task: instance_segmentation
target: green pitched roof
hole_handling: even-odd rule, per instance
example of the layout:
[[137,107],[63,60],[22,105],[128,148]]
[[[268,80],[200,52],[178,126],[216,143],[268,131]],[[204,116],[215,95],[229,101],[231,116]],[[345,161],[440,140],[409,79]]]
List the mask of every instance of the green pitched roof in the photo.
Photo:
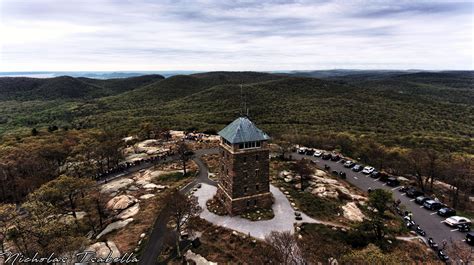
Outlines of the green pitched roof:
[[246,117],[239,117],[219,132],[218,134],[222,137],[228,141],[233,144],[246,142],[259,141],[269,140],[271,138],[265,133],[256,127],[255,124]]

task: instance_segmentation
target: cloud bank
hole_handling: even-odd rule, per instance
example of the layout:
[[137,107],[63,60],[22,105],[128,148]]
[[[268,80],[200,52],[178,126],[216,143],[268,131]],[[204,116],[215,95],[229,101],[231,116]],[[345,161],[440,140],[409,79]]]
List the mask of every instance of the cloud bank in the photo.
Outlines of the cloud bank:
[[474,5],[472,1],[342,1],[276,0],[270,1],[244,0],[58,0],[0,0],[0,71],[43,71],[188,70],[251,70],[266,71],[347,68],[372,69],[473,69],[473,11]]

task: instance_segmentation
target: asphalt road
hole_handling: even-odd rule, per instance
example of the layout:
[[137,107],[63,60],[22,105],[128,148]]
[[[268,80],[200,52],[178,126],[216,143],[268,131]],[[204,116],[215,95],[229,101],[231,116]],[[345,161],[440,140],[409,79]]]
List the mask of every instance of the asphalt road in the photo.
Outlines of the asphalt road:
[[385,183],[370,177],[360,172],[358,173],[353,171],[349,168],[345,168],[341,163],[332,161],[324,160],[312,156],[302,155],[296,153],[292,153],[292,159],[310,159],[315,162],[318,167],[323,168],[326,163],[330,167],[330,171],[335,170],[339,172],[342,171],[346,173],[346,180],[362,190],[367,191],[370,187],[372,190],[380,188],[393,191],[394,198],[395,200],[400,199],[401,203],[406,206],[406,210],[413,212],[413,219],[426,233],[426,239],[432,237],[440,246],[443,240],[450,242],[451,239],[455,241],[457,240],[461,241],[464,240],[465,234],[442,223],[445,218],[439,216],[434,212],[425,209],[421,206],[415,203],[414,200],[408,197],[403,193],[397,191],[398,187],[394,188],[385,185]]
[[[139,264],[147,265],[156,264],[159,256],[161,252],[165,236],[168,232],[166,225],[168,223],[169,217],[167,213],[168,206],[166,206],[159,214],[156,220],[151,233],[146,244],[147,244],[140,258]],[[193,157],[193,161],[198,165],[199,169],[199,173],[197,177],[190,183],[181,189],[180,192],[185,193],[189,192],[193,188],[199,183],[206,183],[212,185],[216,185],[213,181],[208,178],[208,169],[204,162],[199,158],[203,155],[208,154],[214,154],[218,152],[218,148],[213,148],[211,149],[203,149],[197,150]]]

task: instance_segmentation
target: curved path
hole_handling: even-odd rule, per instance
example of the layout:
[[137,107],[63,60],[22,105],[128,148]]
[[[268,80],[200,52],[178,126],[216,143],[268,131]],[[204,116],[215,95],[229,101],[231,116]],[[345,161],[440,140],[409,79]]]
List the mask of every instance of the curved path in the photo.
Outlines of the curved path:
[[[147,265],[156,264],[162,248],[164,241],[165,235],[169,232],[166,226],[168,222],[169,218],[166,213],[167,211],[167,206],[159,213],[159,214],[155,222],[151,233],[148,238],[145,248],[140,258],[139,264]],[[210,149],[201,149],[196,151],[194,156],[192,160],[198,165],[199,169],[199,175],[190,183],[181,189],[180,192],[184,193],[188,192],[199,183],[204,183],[215,186],[216,185],[213,181],[208,178],[208,169],[206,165],[200,157],[204,155],[210,154],[214,154],[218,153],[218,148],[212,148]]]

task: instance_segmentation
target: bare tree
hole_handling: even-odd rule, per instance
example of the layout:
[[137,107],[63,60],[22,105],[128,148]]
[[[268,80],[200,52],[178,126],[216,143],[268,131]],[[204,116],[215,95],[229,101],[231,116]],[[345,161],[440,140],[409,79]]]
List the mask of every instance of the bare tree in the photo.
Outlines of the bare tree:
[[460,241],[455,241],[451,239],[450,241],[451,241],[447,249],[447,251],[452,261],[456,264],[463,265],[467,265],[471,264],[474,260],[474,248]]
[[308,161],[304,159],[302,159],[293,164],[293,171],[300,176],[301,192],[302,190],[303,192],[307,185],[306,185],[310,178],[313,171],[308,164]]
[[274,258],[280,264],[287,265],[291,265],[304,264],[304,260],[301,252],[296,238],[290,231],[286,231],[282,232],[273,231],[265,237],[265,242],[269,245]]
[[183,170],[183,174],[186,175],[187,171],[187,162],[191,159],[192,153],[192,152],[188,145],[184,141],[179,142],[178,145],[177,151],[179,158],[180,162],[181,160]]
[[198,203],[197,198],[193,196],[189,197],[179,192],[175,192],[166,199],[167,209],[169,213],[171,221],[175,224],[176,242],[176,248],[178,257],[181,257],[180,246],[180,241],[181,235],[185,230],[190,219],[200,214],[201,208]]

